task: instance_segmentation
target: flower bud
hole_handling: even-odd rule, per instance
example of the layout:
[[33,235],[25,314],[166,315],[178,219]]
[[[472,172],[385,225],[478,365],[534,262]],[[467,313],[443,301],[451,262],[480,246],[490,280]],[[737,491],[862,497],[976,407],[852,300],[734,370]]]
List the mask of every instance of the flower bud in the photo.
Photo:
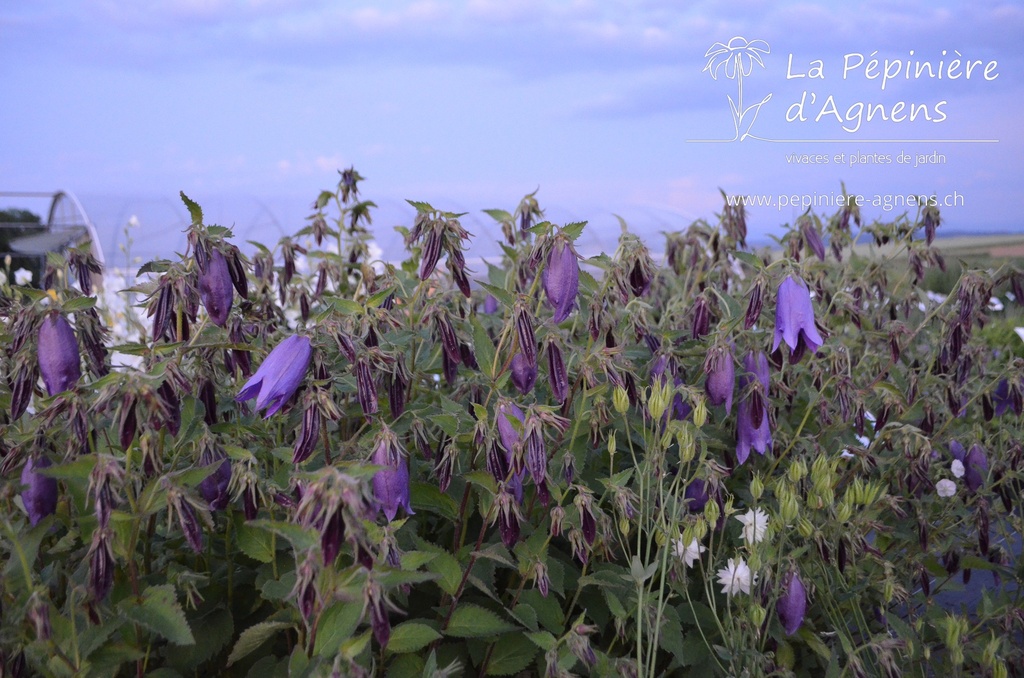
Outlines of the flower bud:
[[704,369],[706,376],[705,391],[711,404],[715,406],[725,404],[727,413],[731,412],[735,378],[735,368],[731,349],[727,346],[717,346],[708,351],[704,364]]
[[564,403],[568,396],[569,391],[568,374],[560,347],[555,342],[548,342],[547,348],[549,383],[552,394],[557,402]]
[[216,470],[202,481],[199,486],[200,493],[209,505],[212,510],[222,510],[227,506],[230,496],[228,489],[232,475],[231,462],[222,451],[215,447],[209,446],[204,449],[199,461],[200,466],[208,466],[216,463]]
[[512,358],[510,367],[512,383],[521,394],[525,395],[532,391],[537,377],[537,368],[536,363],[531,364],[521,353],[518,353]]
[[64,316],[57,313],[49,313],[44,318],[39,328],[38,341],[38,354],[39,368],[50,396],[66,391],[76,384],[81,375],[79,348],[73,331]]
[[784,575],[779,599],[776,605],[776,611],[780,621],[787,635],[793,635],[801,626],[806,612],[807,600],[807,593],[797,571],[791,570]]
[[198,283],[200,298],[214,324],[223,327],[226,323],[233,303],[233,281],[226,259],[218,249],[214,249],[205,268],[198,274]]
[[38,472],[38,469],[48,468],[51,464],[47,458],[42,456],[35,459],[29,458],[26,462],[21,475],[21,482],[25,487],[21,495],[24,506],[32,526],[36,526],[41,520],[54,513],[56,509],[58,490],[56,479],[44,475]]
[[565,320],[574,308],[579,288],[579,265],[577,256],[570,243],[562,237],[556,237],[555,241],[551,248],[542,276],[543,284],[548,301],[554,313],[552,320],[557,324]]
[[616,412],[620,414],[625,414],[629,408],[629,401],[627,391],[621,386],[617,386],[613,392],[613,406]]

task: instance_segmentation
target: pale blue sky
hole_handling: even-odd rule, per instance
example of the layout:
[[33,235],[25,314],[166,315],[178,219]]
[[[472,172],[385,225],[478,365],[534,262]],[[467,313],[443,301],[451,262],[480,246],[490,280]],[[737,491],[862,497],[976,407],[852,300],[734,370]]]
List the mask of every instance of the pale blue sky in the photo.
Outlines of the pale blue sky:
[[[353,165],[366,177],[365,196],[381,203],[380,229],[407,219],[405,197],[467,212],[482,241],[496,237],[482,208],[511,208],[533,189],[554,220],[589,219],[595,246],[614,247],[614,212],[646,232],[685,227],[693,218],[711,218],[721,208],[720,187],[729,193],[820,194],[846,188],[861,194],[959,193],[965,204],[943,211],[949,230],[1021,230],[1016,194],[1024,183],[1024,136],[1019,123],[1024,105],[1024,6],[1015,2],[886,2],[680,2],[676,1],[400,0],[376,3],[315,0],[36,0],[31,3],[0,2],[0,190],[65,188],[77,193],[100,227],[112,232],[134,212],[161,244],[180,209],[179,189],[207,207],[209,219],[235,225],[242,235],[270,240],[299,227],[315,194],[336,183],[336,170]],[[744,107],[772,94],[749,131],[757,136],[789,142],[692,143],[736,134],[727,96],[737,97],[737,80],[704,72],[708,48],[738,36],[771,46],[744,82]],[[850,134],[827,114],[817,122],[786,122],[786,112],[805,90],[819,101],[832,95],[841,116],[855,103],[939,107],[944,122],[873,122]],[[846,54],[937,62],[955,57],[997,63],[987,81],[978,67],[970,79],[896,78],[883,89],[861,69],[842,77]],[[790,153],[890,153],[893,163],[869,166],[798,166],[786,160]],[[751,229],[766,233],[799,215],[800,209],[751,208]],[[921,168],[894,163],[900,151],[945,155],[945,163]],[[824,79],[786,79],[790,54],[797,73],[821,60]],[[924,139],[927,143],[871,144],[872,139]],[[947,139],[997,139],[995,144],[950,144]],[[811,139],[845,139],[854,143],[806,143]],[[868,217],[895,215],[867,208]]]

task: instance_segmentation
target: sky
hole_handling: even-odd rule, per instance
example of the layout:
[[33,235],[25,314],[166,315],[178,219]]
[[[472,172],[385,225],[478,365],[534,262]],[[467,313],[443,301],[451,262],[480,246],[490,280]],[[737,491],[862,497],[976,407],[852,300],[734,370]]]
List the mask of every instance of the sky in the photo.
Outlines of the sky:
[[695,219],[713,220],[722,208],[722,194],[764,196],[772,205],[748,207],[751,232],[766,238],[804,213],[807,201],[818,214],[831,214],[841,187],[864,198],[866,220],[896,218],[908,208],[886,204],[908,195],[936,195],[947,232],[1024,231],[1016,201],[1024,179],[1024,42],[1024,4],[1017,2],[801,2],[682,2],[678,0],[410,0],[331,2],[324,0],[36,0],[0,3],[0,191],[65,189],[75,192],[100,230],[106,252],[116,250],[130,215],[139,216],[134,250],[151,257],[179,248],[187,215],[177,195],[182,190],[205,208],[208,222],[233,226],[239,238],[270,242],[301,227],[318,192],[336,185],[339,170],[354,166],[365,178],[362,196],[379,204],[374,222],[386,256],[401,246],[391,227],[413,221],[407,198],[467,214],[463,222],[484,246],[500,236],[486,208],[512,209],[533,190],[552,222],[588,220],[585,247],[613,250],[620,216],[660,252],[662,231],[683,229]]

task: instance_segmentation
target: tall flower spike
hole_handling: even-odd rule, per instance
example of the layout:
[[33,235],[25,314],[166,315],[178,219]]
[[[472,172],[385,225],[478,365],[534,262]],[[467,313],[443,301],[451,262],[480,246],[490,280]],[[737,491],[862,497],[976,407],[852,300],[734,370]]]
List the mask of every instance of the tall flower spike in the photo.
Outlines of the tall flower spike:
[[[752,448],[762,455],[772,446],[772,439],[767,408],[763,407],[755,408],[753,400],[763,395],[759,393],[746,393],[747,387],[756,377],[765,393],[769,385],[769,368],[766,356],[762,352],[755,355],[751,353],[744,358],[746,373],[740,376],[740,390],[746,392],[738,407],[737,422],[737,462],[742,465],[747,459]],[[759,419],[754,419],[755,409],[760,409],[761,415]]]
[[199,273],[198,280],[200,298],[214,324],[223,327],[227,321],[232,305],[234,290],[232,276],[226,259],[219,250],[214,249],[204,270]]
[[38,355],[39,367],[49,395],[52,396],[70,389],[78,380],[81,375],[79,348],[73,330],[63,315],[53,313],[46,315],[39,328],[38,341]]
[[776,609],[779,619],[787,635],[793,635],[801,626],[806,612],[807,600],[807,593],[797,571],[790,571],[784,577],[780,596],[777,602]]
[[271,352],[235,398],[239,402],[256,397],[256,409],[269,408],[264,417],[268,418],[280,410],[299,388],[307,370],[312,353],[311,343],[308,337],[293,335],[279,343]]
[[542,275],[543,284],[548,301],[553,310],[553,322],[560,323],[567,318],[575,306],[579,288],[579,266],[577,256],[569,242],[564,237],[556,237],[555,241],[550,250]]
[[25,487],[21,495],[24,506],[33,527],[46,517],[53,514],[56,509],[58,490],[56,479],[44,475],[38,472],[38,469],[48,468],[51,464],[45,456],[37,459],[29,458],[26,462],[21,475],[21,482]]
[[814,311],[809,291],[805,284],[790,275],[778,287],[776,311],[776,322],[772,350],[773,354],[783,340],[790,347],[790,362],[798,362],[806,351],[815,352],[824,342],[815,325]]

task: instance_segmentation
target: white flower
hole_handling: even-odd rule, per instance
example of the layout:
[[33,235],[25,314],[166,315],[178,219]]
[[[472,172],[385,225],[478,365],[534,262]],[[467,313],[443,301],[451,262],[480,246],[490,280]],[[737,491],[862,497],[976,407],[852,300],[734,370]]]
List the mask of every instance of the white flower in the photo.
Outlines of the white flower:
[[729,558],[726,567],[718,571],[718,581],[723,587],[722,592],[727,595],[733,595],[740,592],[749,594],[752,586],[756,583],[756,574],[752,573],[749,567],[742,558],[736,559]]
[[7,282],[7,277],[5,272],[2,270],[0,270],[0,285],[6,285],[8,281]]
[[22,268],[20,268],[14,272],[14,280],[16,285],[23,286],[30,284],[33,279],[33,275],[32,271]]
[[745,514],[734,517],[744,525],[743,530],[743,538],[747,544],[759,543],[764,538],[768,522],[768,515],[759,508],[748,510]]
[[956,484],[952,481],[948,479],[941,479],[936,484],[936,491],[939,496],[946,498],[954,496],[956,492]]
[[676,557],[682,559],[686,567],[692,567],[706,548],[695,539],[692,540],[688,546],[684,546],[682,539],[673,540],[673,544]]
[[964,465],[960,459],[954,459],[951,465],[951,471],[954,476],[959,479],[963,477],[965,473],[965,469]]

